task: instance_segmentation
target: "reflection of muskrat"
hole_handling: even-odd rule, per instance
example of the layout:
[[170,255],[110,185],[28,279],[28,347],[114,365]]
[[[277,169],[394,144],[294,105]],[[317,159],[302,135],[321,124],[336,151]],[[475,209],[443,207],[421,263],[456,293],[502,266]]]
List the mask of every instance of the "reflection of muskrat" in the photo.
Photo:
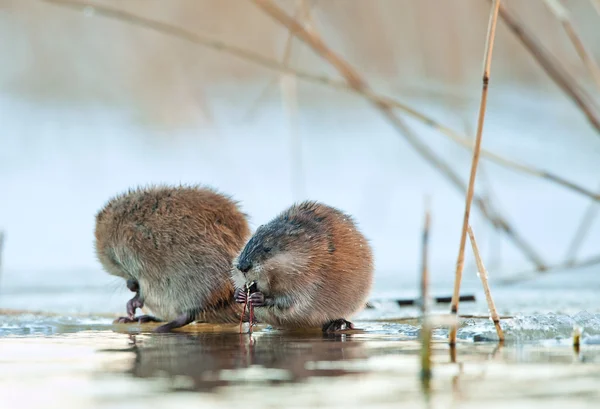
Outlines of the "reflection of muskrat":
[[[344,320],[364,307],[371,287],[374,270],[372,252],[368,241],[357,229],[351,217],[334,208],[315,202],[303,202],[289,208],[267,224],[260,226],[233,263],[232,276],[237,289],[235,295],[237,301],[243,304],[247,300],[254,306],[257,319],[277,327],[293,328],[322,326],[324,332],[353,328],[352,323]],[[246,286],[253,282],[255,287],[247,298]]]
[[[128,317],[122,317],[117,322],[132,322],[171,321],[155,330],[161,333],[189,324],[195,320],[211,322],[236,322],[241,316],[241,307],[233,301],[234,288],[230,280],[231,261],[243,246],[250,234],[246,216],[230,198],[208,188],[159,186],[161,187],[140,188],[112,198],[96,216],[95,245],[98,258],[105,269],[111,274],[126,279],[128,288],[138,294],[127,303]],[[135,310],[146,305],[156,316],[142,316],[134,319]]]
[[[191,334],[181,333],[166,337],[149,337],[140,342],[132,335],[133,345],[126,349],[109,349],[110,352],[136,356],[126,360],[129,364],[112,366],[109,371],[123,371],[137,378],[150,379],[163,378],[171,380],[165,387],[174,390],[202,391],[207,392],[223,387],[238,385],[241,381],[236,377],[226,376],[226,372],[255,367],[265,368],[264,372],[260,371],[253,380],[271,384],[297,382],[317,376],[322,377],[352,375],[362,372],[355,369],[321,367],[317,364],[324,361],[328,363],[367,358],[371,354],[378,355],[379,351],[365,350],[365,341],[358,340],[332,339],[326,335],[321,339],[309,334],[294,334],[290,337],[284,337],[273,334],[265,333],[257,339],[242,337],[234,333],[212,332],[201,332]],[[224,397],[234,398],[236,394],[226,394]]]

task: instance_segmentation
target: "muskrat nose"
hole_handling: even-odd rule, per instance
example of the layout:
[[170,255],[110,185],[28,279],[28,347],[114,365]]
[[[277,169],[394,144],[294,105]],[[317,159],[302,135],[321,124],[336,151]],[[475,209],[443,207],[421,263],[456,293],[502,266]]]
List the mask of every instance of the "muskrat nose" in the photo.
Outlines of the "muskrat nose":
[[242,261],[238,263],[237,268],[244,273],[247,273],[252,267],[252,263],[247,261]]
[[126,284],[128,289],[133,292],[138,292],[139,290],[139,284],[137,280],[133,279],[128,279]]

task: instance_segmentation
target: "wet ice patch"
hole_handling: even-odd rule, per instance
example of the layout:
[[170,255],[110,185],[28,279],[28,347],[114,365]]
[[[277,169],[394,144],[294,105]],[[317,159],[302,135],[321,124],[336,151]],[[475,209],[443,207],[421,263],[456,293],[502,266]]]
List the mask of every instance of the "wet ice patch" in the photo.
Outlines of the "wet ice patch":
[[[507,341],[523,342],[528,341],[571,338],[575,327],[579,326],[582,331],[583,342],[590,337],[600,336],[600,314],[591,314],[585,310],[574,315],[564,315],[551,313],[539,315],[518,315],[513,318],[501,320],[501,325]],[[462,324],[457,335],[459,339],[475,341],[494,341],[498,340],[495,328],[491,320],[467,319]]]
[[50,335],[67,332],[78,331],[96,328],[102,328],[112,325],[112,320],[108,318],[91,316],[87,317],[57,316],[50,316],[34,314],[20,314],[18,315],[0,315],[0,336],[37,335]]

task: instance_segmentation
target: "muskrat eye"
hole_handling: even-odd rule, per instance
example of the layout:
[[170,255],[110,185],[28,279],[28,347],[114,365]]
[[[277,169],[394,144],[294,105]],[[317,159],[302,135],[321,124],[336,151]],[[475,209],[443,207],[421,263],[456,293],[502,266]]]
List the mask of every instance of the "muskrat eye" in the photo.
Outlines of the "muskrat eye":
[[271,247],[263,247],[263,251],[266,253],[269,253],[271,251]]

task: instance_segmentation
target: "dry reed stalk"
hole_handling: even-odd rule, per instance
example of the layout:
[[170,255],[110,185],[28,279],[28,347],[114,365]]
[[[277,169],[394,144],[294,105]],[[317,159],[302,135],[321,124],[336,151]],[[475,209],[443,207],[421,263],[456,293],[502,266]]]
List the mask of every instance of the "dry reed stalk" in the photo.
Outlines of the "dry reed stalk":
[[545,3],[556,18],[563,27],[583,63],[586,67],[599,90],[600,90],[600,70],[591,53],[587,49],[573,25],[571,19],[570,14],[560,0],[545,0]]
[[[594,193],[594,192],[551,172],[512,160],[488,150],[481,149],[481,155],[487,159],[497,164],[514,170],[521,173],[531,175],[559,185],[574,192],[588,197],[595,201],[600,201],[600,193]],[[399,109],[416,119],[439,132],[464,148],[472,151],[474,145],[467,137],[452,129],[419,112],[408,106],[390,98],[384,97],[378,97],[385,100],[389,105]],[[369,99],[375,99],[378,95],[371,93],[365,93]],[[337,84],[332,85],[337,87]]]
[[[257,64],[269,69],[290,73],[305,80],[346,90],[351,90],[372,101],[392,123],[395,127],[420,154],[451,181],[460,190],[467,191],[459,176],[427,146],[420,141],[406,126],[402,120],[394,115],[392,108],[400,108],[404,105],[394,105],[392,100],[376,95],[368,89],[355,89],[349,84],[333,80],[327,77],[304,72],[285,67],[280,63],[256,53],[190,32],[175,26],[142,17],[120,10],[88,2],[65,0],[42,0],[59,6],[77,9],[93,8],[95,14],[110,18],[176,37],[194,44],[204,46],[220,52],[226,52],[241,59]],[[486,203],[476,196],[474,199],[484,216],[495,226],[503,231],[513,242],[536,266],[540,270],[545,270],[545,265],[543,261],[535,251],[523,238],[519,236],[509,223],[497,214],[491,214]]]
[[[502,240],[498,232],[490,228],[488,238],[489,242],[489,246],[488,246],[490,254],[488,258],[488,265],[492,266],[492,269],[500,270],[502,259],[501,255],[502,247]],[[478,174],[481,182],[483,194],[482,193],[487,203],[495,203],[496,208],[500,208],[498,206],[499,200],[492,186],[491,180],[486,168],[482,162],[479,166],[479,170]]]
[[500,323],[500,319],[492,297],[488,281],[488,274],[481,258],[474,234],[470,225],[468,228],[468,232],[474,255],[477,265],[480,277],[490,312],[490,316],[495,326],[500,342],[504,342],[504,335]]
[[[520,163],[488,150],[481,149],[481,155],[487,159],[501,166],[513,169],[515,171],[537,177],[559,185],[567,189],[590,198],[595,201],[600,201],[600,193],[596,193],[564,178],[543,169],[540,169],[530,165]],[[372,100],[379,98],[386,101],[392,107],[397,108],[447,137],[464,148],[472,151],[474,145],[467,137],[442,124],[422,113],[396,100],[386,97],[382,97],[369,91],[364,94],[368,98]],[[329,85],[339,88],[339,85],[335,81]]]
[[305,187],[302,152],[302,140],[298,128],[297,122],[298,110],[297,85],[295,75],[283,74],[280,80],[283,106],[286,116],[289,135],[290,147],[290,167],[292,192],[294,200],[298,201],[305,196]]
[[[371,92],[365,80],[344,60],[335,53],[315,34],[307,31],[304,27],[269,0],[250,0],[274,19],[293,32],[297,37],[308,45],[338,71],[346,80],[349,86],[353,88],[357,93],[367,97],[380,112],[418,153],[434,167],[450,180],[453,185],[464,192],[468,191],[460,177],[453,171],[451,167],[440,158],[410,130],[403,120],[394,114],[393,108],[385,98],[378,97]],[[474,200],[486,218],[498,228],[502,229],[518,248],[541,270],[546,269],[545,264],[541,258],[525,240],[517,234],[513,227],[504,219],[497,214],[491,214],[486,203],[476,195]],[[373,95],[372,99],[367,95]]]
[[[549,266],[543,273],[548,274],[552,272],[570,269],[574,269],[592,266],[600,264],[600,254],[598,254],[572,264],[563,262]],[[497,281],[502,284],[513,284],[535,278],[540,276],[540,271],[526,271],[498,279]]]
[[[454,344],[450,344],[449,347],[450,362],[453,363],[457,363],[457,356],[456,345]],[[455,324],[458,325],[458,323]]]
[[[292,191],[295,201],[301,200],[305,195],[305,183],[303,167],[302,142],[301,136],[298,130],[297,122],[298,110],[297,79],[295,75],[287,73],[281,73],[280,84],[284,109],[287,117],[290,141],[290,166]],[[310,18],[310,7],[305,0],[298,0],[297,10],[301,11],[303,21],[307,20],[308,25],[311,25]],[[291,46],[288,50],[289,54],[285,56],[288,61],[291,54]],[[293,38],[293,34],[290,30],[288,33],[288,39]]]
[[577,256],[581,246],[587,236],[596,216],[597,216],[599,208],[597,202],[591,202],[588,206],[582,218],[568,248],[565,258],[565,265],[575,265]]
[[[599,91],[600,89],[600,69],[597,64],[592,55],[586,48],[576,31],[573,25],[568,11],[559,0],[545,0],[546,4],[564,28],[579,56],[588,70]],[[567,266],[576,264],[576,257],[579,250],[592,225],[597,213],[597,203],[592,202],[585,211],[567,251],[565,258]],[[592,4],[598,7],[598,11],[600,15],[600,0],[592,0]]]
[[[489,319],[489,316],[479,315],[465,314],[467,315],[460,315],[459,317],[463,319]],[[514,316],[508,315],[507,315],[498,316],[500,320],[505,320],[514,318]]]
[[490,355],[489,360],[494,360],[499,352],[500,352],[504,344],[504,342],[499,342],[495,347],[491,354]]
[[584,114],[590,123],[596,130],[600,132],[600,117],[597,112],[593,98],[582,89],[561,64],[559,60],[553,56],[533,34],[525,26],[517,17],[504,6],[500,6],[499,16],[507,25],[510,30],[515,34],[541,67],[558,86],[571,98]]
[[572,335],[573,345],[577,353],[579,353],[580,344],[581,336],[581,328],[577,326],[576,326],[573,331]]
[[432,333],[433,329],[428,319],[424,317],[422,321],[421,332],[421,371],[420,375],[422,383],[425,389],[428,390],[430,389],[430,383],[432,375],[431,362],[432,337]]
[[[250,118],[253,117],[256,111],[266,97],[268,96],[269,92],[275,84],[279,78],[278,76],[274,76],[269,82],[263,89],[259,95],[250,106],[249,110],[242,117],[242,122],[244,122]],[[288,34],[285,45],[281,65],[288,68],[292,53],[292,48],[294,36],[290,31]],[[282,75],[284,74],[293,75],[284,71],[283,70]]]
[[[418,305],[420,300],[410,299],[393,299],[392,301],[396,303],[399,307]],[[438,296],[430,299],[431,301],[440,304],[444,303],[449,304],[451,301],[451,296]],[[460,300],[462,302],[475,302],[476,300],[475,295],[461,295]],[[373,306],[371,305],[366,308],[373,308]]]
[[[486,47],[485,51],[481,98],[478,121],[475,144],[473,151],[471,170],[466,198],[464,215],[457,262],[456,267],[453,297],[451,305],[451,313],[458,314],[460,288],[464,264],[464,257],[467,231],[469,223],[470,211],[474,193],[474,188],[479,157],[486,109],[488,89],[496,27],[500,4],[500,0],[494,0],[491,8],[486,39]],[[450,332],[449,337],[449,343],[453,346],[456,342],[457,327],[453,327]]]
[[430,202],[429,198],[425,198],[425,215],[422,233],[421,273],[420,290],[421,288],[420,306],[422,317],[427,316],[429,309],[429,303],[430,303],[428,290],[429,284],[428,280],[429,276],[428,271],[428,256],[429,240],[431,217],[430,206]]
[[573,348],[577,358],[579,358],[580,352],[580,344],[582,331],[580,327],[579,326],[575,326],[573,330],[572,337]]
[[422,323],[421,328],[421,380],[426,390],[430,389],[430,380],[432,375],[431,364],[431,352],[432,326],[429,319],[429,281],[428,258],[428,254],[430,227],[431,220],[429,199],[426,199],[425,208],[425,216],[422,237],[421,279],[420,283],[421,295],[421,319]]
[[[469,139],[422,113],[394,99],[376,94],[369,89],[357,90],[345,82],[336,80],[323,75],[319,75],[291,68],[285,62],[280,62],[250,51],[204,36],[186,30],[169,24],[138,16],[128,12],[88,2],[67,0],[40,0],[60,6],[77,9],[93,8],[96,14],[172,36],[219,52],[224,52],[248,62],[256,64],[268,69],[293,75],[303,80],[345,91],[353,92],[370,100],[375,103],[379,102],[400,110],[439,132],[465,148],[471,150],[473,146]],[[600,201],[600,195],[593,192],[550,172],[517,162],[482,148],[481,155],[502,166],[510,168],[518,172],[541,178],[583,195],[587,196],[596,201]],[[264,97],[265,89],[255,102],[255,107]],[[247,118],[250,112],[243,116]]]
[[600,15],[600,0],[590,0],[592,4],[596,10],[599,15]]

